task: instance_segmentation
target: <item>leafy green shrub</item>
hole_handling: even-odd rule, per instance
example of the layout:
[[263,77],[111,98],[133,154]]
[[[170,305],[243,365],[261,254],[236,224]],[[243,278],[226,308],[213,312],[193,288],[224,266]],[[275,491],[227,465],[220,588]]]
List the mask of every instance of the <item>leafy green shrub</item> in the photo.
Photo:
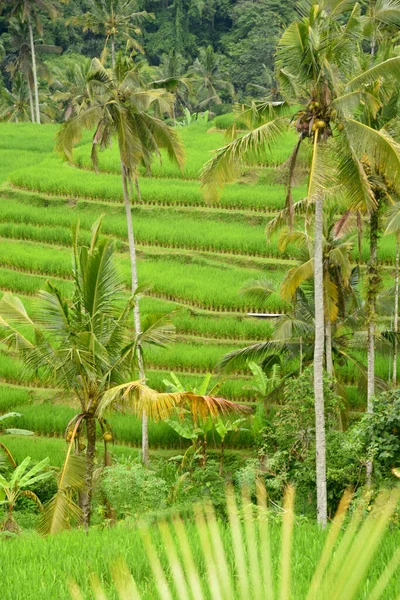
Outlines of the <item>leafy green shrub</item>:
[[375,474],[381,477],[391,477],[390,469],[400,467],[400,391],[397,389],[381,393],[374,402],[374,412],[370,415],[365,415],[360,426],[360,437],[364,434],[365,443],[374,462]]
[[116,464],[105,469],[102,476],[101,489],[108,501],[116,511],[119,518],[123,518],[134,515],[142,515],[148,512],[162,509],[166,504],[168,490],[166,482],[162,479],[153,471],[144,467],[140,462],[129,459],[122,459]]
[[[297,502],[302,502],[305,498],[305,505],[313,502],[315,487],[315,422],[312,366],[297,378],[289,380],[285,387],[283,404],[271,415],[263,432],[262,443],[259,452],[261,471],[264,477],[266,487],[272,499],[280,500],[287,485],[292,482],[297,488]],[[335,509],[338,501],[348,485],[358,479],[357,462],[353,459],[349,473],[346,469],[352,459],[350,446],[346,451],[344,446],[345,434],[334,429],[338,427],[341,400],[333,391],[329,378],[324,377],[325,412],[326,426],[328,433],[327,437],[328,471],[328,494],[331,501],[331,510]],[[338,459],[340,449],[343,452]]]
[[217,116],[214,120],[214,124],[217,129],[227,129],[234,123],[235,119],[235,115],[232,113],[227,113]]

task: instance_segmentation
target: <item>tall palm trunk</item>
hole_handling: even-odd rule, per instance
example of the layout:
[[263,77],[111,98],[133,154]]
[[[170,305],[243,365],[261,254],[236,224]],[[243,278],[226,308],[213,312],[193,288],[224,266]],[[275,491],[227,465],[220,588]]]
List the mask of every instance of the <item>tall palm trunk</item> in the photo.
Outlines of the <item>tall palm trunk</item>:
[[[132,293],[134,293],[138,285],[137,267],[137,263],[135,243],[132,219],[128,182],[127,169],[121,160],[122,180],[123,192],[126,215],[127,223],[129,247],[131,269]],[[147,414],[143,411],[142,420],[142,460],[145,465],[149,460],[148,421]],[[138,298],[136,296],[133,311],[135,333],[137,337],[141,335],[140,310]],[[145,375],[142,351],[140,341],[137,346],[137,354],[140,379],[145,379]]]
[[326,370],[330,377],[333,377],[333,367],[332,344],[332,321],[328,318],[326,322],[325,331],[326,356]]
[[373,410],[372,400],[375,393],[375,331],[376,309],[376,302],[378,282],[377,259],[378,221],[378,210],[376,209],[371,213],[370,220],[370,259],[368,269],[369,280],[367,294],[367,312],[368,329],[367,340],[368,358],[368,375],[367,398],[367,409],[370,414]]
[[315,198],[315,224],[314,247],[314,286],[315,320],[314,367],[314,392],[316,435],[316,476],[317,498],[317,521],[324,528],[327,523],[327,500],[326,477],[326,453],[325,430],[324,399],[323,385],[325,325],[324,320],[323,259],[323,197],[320,192]]
[[83,525],[86,532],[89,530],[91,513],[91,503],[93,487],[94,455],[95,457],[96,443],[96,419],[92,416],[88,416],[86,419],[87,441],[85,485],[84,490],[81,495],[81,505],[83,516]]
[[28,15],[28,25],[30,41],[31,50],[32,66],[32,70],[34,90],[34,94],[36,114],[36,122],[40,124],[39,96],[38,89],[37,73],[36,64],[35,50],[34,43],[32,25],[30,15]]
[[395,274],[395,280],[394,321],[394,341],[393,364],[393,374],[392,378],[393,386],[396,387],[397,381],[397,356],[398,344],[397,340],[398,328],[398,313],[399,291],[399,266],[400,244],[400,234],[397,232],[396,239],[396,251]]
[[33,100],[32,87],[32,82],[30,77],[29,75],[27,76],[28,92],[30,107],[31,119],[32,123],[35,123],[35,116]]
[[114,36],[111,36],[111,52],[112,64],[113,70],[115,67],[115,62],[116,64],[115,57],[115,41]]
[[[367,412],[373,414],[373,398],[375,394],[375,331],[376,309],[376,299],[378,291],[378,283],[379,277],[377,267],[377,246],[379,227],[379,220],[378,207],[370,214],[370,259],[368,269],[369,280],[367,294]],[[368,461],[366,466],[367,476],[367,483],[371,485],[372,470],[373,466],[372,461]]]

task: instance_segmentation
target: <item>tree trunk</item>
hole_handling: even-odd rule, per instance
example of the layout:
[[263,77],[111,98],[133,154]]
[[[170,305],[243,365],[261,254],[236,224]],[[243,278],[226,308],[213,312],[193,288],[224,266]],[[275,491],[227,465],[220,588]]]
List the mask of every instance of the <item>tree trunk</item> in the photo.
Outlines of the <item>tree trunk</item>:
[[[132,292],[133,294],[138,286],[137,265],[136,252],[131,209],[131,205],[128,188],[127,171],[121,160],[122,180],[123,192],[127,223],[129,246],[131,269]],[[144,464],[148,464],[149,460],[148,425],[147,414],[143,411],[142,420],[142,460]],[[141,331],[139,302],[136,296],[133,311],[135,335],[140,337]],[[145,379],[145,375],[142,351],[140,342],[137,343],[137,354],[140,379]]]
[[[378,207],[370,214],[370,259],[368,269],[369,280],[367,294],[367,370],[367,412],[373,414],[373,398],[375,394],[375,331],[376,309],[376,299],[378,291],[378,283],[379,277],[377,269],[377,246],[379,223]],[[368,461],[366,466],[367,476],[367,484],[371,485],[372,469],[372,461]]]
[[393,329],[394,333],[394,340],[393,363],[393,373],[392,378],[393,386],[396,387],[397,383],[397,348],[398,344],[397,340],[398,326],[398,313],[399,291],[399,265],[400,243],[400,237],[397,233],[396,240],[396,252],[395,275],[395,290],[394,313],[394,325]]
[[375,324],[376,316],[376,299],[378,291],[377,252],[378,220],[378,210],[374,210],[370,217],[370,258],[368,270],[369,277],[369,281],[367,293],[367,307],[368,335],[367,339],[368,361],[368,375],[367,398],[367,409],[369,413],[373,412],[372,400],[375,393]]
[[332,321],[328,318],[326,323],[325,332],[326,356],[326,370],[330,377],[333,377],[333,368],[332,345]]
[[31,119],[32,123],[36,123],[35,116],[33,100],[32,87],[32,83],[30,79],[29,74],[27,78],[28,87],[28,91],[30,107]]
[[83,525],[86,532],[88,532],[90,524],[91,508],[91,504],[93,485],[94,460],[96,445],[96,419],[92,416],[88,416],[86,419],[87,441],[86,464],[85,487],[81,497],[83,516]]
[[325,327],[324,318],[323,261],[323,196],[319,192],[315,199],[315,223],[314,246],[314,286],[315,320],[314,367],[314,392],[316,435],[316,476],[317,498],[317,521],[324,528],[327,523],[327,500],[326,477],[326,452],[323,377],[324,349],[324,331]]
[[33,82],[34,88],[35,106],[36,112],[36,121],[39,125],[40,123],[39,96],[38,87],[35,51],[32,26],[32,25],[30,16],[28,16],[28,25],[30,41],[31,50],[32,66]]
[[112,64],[113,70],[115,67],[115,43],[114,36],[111,36],[111,50]]

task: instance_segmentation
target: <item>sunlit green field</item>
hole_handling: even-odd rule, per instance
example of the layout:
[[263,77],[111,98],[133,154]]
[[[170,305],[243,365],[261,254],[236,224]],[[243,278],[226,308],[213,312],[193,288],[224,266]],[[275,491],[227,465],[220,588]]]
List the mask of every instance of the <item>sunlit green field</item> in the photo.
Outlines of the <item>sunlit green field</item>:
[[[143,599],[150,600],[157,598],[149,564],[139,533],[133,526],[124,523],[112,530],[92,529],[87,537],[82,531],[68,532],[44,539],[31,532],[11,542],[0,542],[0,572],[2,584],[2,599],[7,600],[46,600],[53,598],[59,600],[69,600],[68,584],[72,579],[79,584],[85,598],[91,598],[89,573],[97,573],[108,592],[110,600],[118,597],[112,581],[111,568],[122,554],[137,583]],[[292,597],[301,600],[305,599],[313,572],[324,543],[325,535],[317,526],[300,522],[295,525],[293,543]],[[400,542],[399,531],[387,533],[369,569],[361,594],[356,597],[361,600],[367,597]],[[188,524],[188,533],[195,563],[199,568],[200,578],[204,574],[205,566],[201,556],[199,540],[194,525]],[[279,570],[281,534],[279,525],[273,525],[271,531],[271,554],[274,573]],[[394,575],[385,591],[384,600],[398,599],[398,578]],[[153,527],[152,535],[162,563],[166,562],[162,551],[158,529]],[[166,571],[168,579],[172,576],[166,564]],[[227,558],[233,560],[232,548]],[[226,537],[225,525],[221,534]]]
[[[285,274],[299,256],[299,249],[290,244],[283,253],[279,250],[277,234],[267,240],[265,234],[266,223],[284,206],[285,192],[276,169],[290,154],[294,136],[288,135],[275,155],[266,155],[263,167],[253,165],[244,170],[236,183],[227,186],[218,202],[208,203],[198,180],[200,170],[213,151],[224,143],[224,133],[201,124],[178,128],[185,148],[186,162],[182,172],[164,156],[153,164],[153,176],[142,173],[139,179],[143,203],[134,202],[132,211],[138,248],[140,282],[151,282],[151,289],[141,300],[142,315],[167,312],[176,329],[176,342],[167,349],[151,349],[146,354],[148,382],[162,391],[173,370],[185,385],[196,386],[208,372],[212,374],[212,385],[223,378],[219,393],[229,399],[255,403],[258,397],[250,385],[250,372],[242,371],[227,376],[220,373],[218,366],[224,354],[252,342],[273,339],[274,325],[271,319],[258,320],[247,316],[249,312],[284,313],[288,307],[276,293],[265,302],[250,299],[240,291],[249,280],[266,279],[278,288]],[[79,221],[81,242],[89,241],[91,224],[103,214],[103,233],[115,240],[119,268],[128,296],[130,280],[126,227],[116,145],[100,154],[100,174],[95,174],[90,165],[90,134],[85,134],[75,151],[75,165],[66,164],[53,150],[57,126],[45,125],[39,129],[33,124],[0,124],[0,291],[10,291],[19,295],[30,313],[35,314],[41,308],[37,295],[49,278],[67,294],[71,286],[71,228]],[[17,409],[22,415],[17,424],[44,436],[61,436],[76,407],[37,372],[30,372],[6,347],[0,347],[0,412]],[[117,442],[140,445],[140,423],[133,417],[113,415],[112,424]],[[164,424],[150,424],[150,445],[155,448],[169,448],[180,445],[179,436]],[[348,383],[349,404],[354,411],[362,410],[364,401],[357,392],[358,375],[350,365],[344,365],[342,374]],[[390,285],[395,250],[393,237],[380,239],[380,258],[385,265],[384,276],[386,284]],[[252,442],[250,433],[228,437],[231,447],[249,447]],[[390,358],[377,355],[376,372],[383,379],[388,377]],[[294,190],[295,200],[305,197],[304,184]],[[361,267],[368,259],[367,243],[362,246]],[[355,262],[360,259],[356,248],[352,254]]]

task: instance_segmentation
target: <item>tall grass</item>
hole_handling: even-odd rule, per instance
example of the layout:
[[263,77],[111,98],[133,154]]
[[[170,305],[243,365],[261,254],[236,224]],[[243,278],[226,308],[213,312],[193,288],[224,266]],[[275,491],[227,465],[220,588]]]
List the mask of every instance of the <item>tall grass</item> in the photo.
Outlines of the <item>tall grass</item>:
[[[240,219],[229,219],[229,215],[221,213],[216,215],[206,211],[197,210],[193,213],[158,208],[152,210],[136,207],[132,211],[137,243],[174,248],[186,248],[231,253],[229,252],[286,258],[297,254],[296,248],[292,246],[282,253],[277,248],[276,235],[272,241],[267,242],[264,233],[265,222],[244,217]],[[81,204],[69,208],[54,206],[40,207],[14,202],[10,204],[9,200],[3,198],[0,202],[0,237],[33,240],[70,245],[71,241],[71,226],[79,220],[81,227],[81,240],[85,243],[89,238],[89,231],[93,222],[95,207]],[[105,234],[127,242],[126,220],[122,208],[106,206],[103,230]]]
[[[16,427],[33,431],[36,435],[55,436],[63,437],[68,423],[79,410],[79,406],[75,407],[47,401],[41,403],[18,405],[13,405],[13,410],[19,412],[21,416],[10,418],[7,422],[7,427]],[[140,447],[142,431],[141,419],[133,414],[112,412],[106,416],[117,444],[122,443]],[[178,448],[188,446],[188,441],[183,439],[167,424],[161,421],[157,422],[150,421],[149,426],[149,442],[151,448]],[[250,430],[227,436],[226,447],[250,447],[253,441]],[[215,435],[211,433],[208,440],[212,446],[216,443]],[[98,429],[99,438],[101,441],[101,430]]]
[[[170,162],[166,153],[161,150],[161,162],[155,157],[152,167],[152,173],[154,177],[197,179],[204,164],[212,156],[212,152],[226,144],[226,138],[221,132],[209,129],[202,124],[195,123],[189,126],[177,129],[184,145],[186,159],[182,173],[178,167]],[[279,165],[289,157],[296,140],[294,134],[288,133],[284,138],[280,147],[271,152],[266,153],[263,161],[265,165]],[[120,173],[120,163],[118,147],[115,143],[112,147],[100,153],[99,158],[99,167],[101,171]],[[74,161],[77,166],[92,169],[90,154],[91,150],[91,145],[83,145],[75,151]],[[217,120],[221,125],[221,121],[226,115],[216,118],[215,124],[218,129]],[[141,175],[146,175],[145,169],[141,169]]]
[[11,387],[8,385],[0,384],[0,414],[5,413],[12,411],[17,407],[25,406],[34,402],[37,396],[33,394],[31,390],[24,388]]
[[[260,278],[264,272],[253,269],[238,269],[234,265],[219,264],[210,260],[188,256],[174,256],[174,260],[165,255],[151,257],[145,256],[139,260],[138,271],[140,281],[153,282],[152,293],[165,299],[185,302],[200,308],[218,310],[245,311],[260,308],[263,304],[253,301],[249,302],[248,298],[239,295],[239,290],[248,280]],[[70,278],[72,261],[70,249],[9,240],[4,244],[0,244],[0,266],[18,269],[31,273]],[[130,267],[128,257],[124,256],[117,263],[125,283],[129,288],[130,282]],[[285,304],[276,293],[265,303],[265,307],[274,312],[279,312],[285,309]],[[277,283],[283,279],[282,272],[269,269],[266,275]]]
[[189,343],[176,342],[167,349],[162,348],[152,347],[146,349],[144,359],[149,366],[163,366],[167,365],[172,370],[179,370],[186,371],[195,370],[207,372],[213,371],[223,356],[237,347],[230,345],[207,345],[207,352],[205,352],[204,343],[193,344]]
[[[19,150],[28,151],[36,153],[44,152],[51,153],[54,149],[56,134],[59,128],[59,124],[42,124],[39,129],[36,124],[30,123],[12,123],[2,122],[0,125],[0,150]],[[85,132],[79,145],[89,142],[91,136],[90,132]]]
[[[40,461],[45,457],[49,457],[51,465],[55,467],[61,467],[65,461],[66,453],[66,444],[64,438],[55,437],[33,436],[9,435],[1,435],[0,440],[11,452],[17,463],[20,463],[26,456],[30,456],[34,461]],[[133,447],[113,444],[111,447],[111,452],[112,456],[123,456],[135,458],[139,455],[139,450]],[[96,452],[99,462],[104,455],[104,444],[101,440],[97,445]],[[155,452],[151,450],[151,455],[154,456]],[[157,456],[161,451],[157,450]]]
[[[298,250],[295,245],[289,245],[283,253],[278,250],[276,236],[267,241],[263,231],[267,220],[264,215],[219,210],[216,204],[213,209],[202,207],[189,209],[184,207],[159,207],[151,209],[137,205],[132,208],[138,243],[180,248],[189,248],[222,252],[230,252],[281,258],[297,258]],[[0,202],[0,220],[3,224],[0,235],[7,237],[20,237],[24,239],[40,239],[51,242],[58,239],[60,243],[69,244],[70,232],[62,230],[62,224],[69,230],[72,224],[79,219],[82,229],[89,230],[96,214],[105,214],[103,232],[120,240],[126,240],[126,225],[124,208],[116,203],[111,204],[97,201],[76,200],[71,204],[67,198],[48,197],[32,192],[6,187]],[[378,259],[386,264],[393,264],[395,260],[395,242],[394,235],[380,237],[378,248]],[[352,252],[352,260],[365,262],[369,261],[369,244],[366,236],[363,241],[361,257],[356,244]],[[56,232],[47,228],[37,229],[12,227],[12,223],[18,224],[50,226],[57,228]],[[87,234],[83,230],[82,238]]]
[[[37,165],[46,158],[46,154],[42,152],[35,152],[23,149],[12,149],[2,150],[0,145],[0,183],[4,182],[8,179],[8,175],[13,171],[20,169]],[[1,134],[1,128],[0,130],[0,136]]]
[[33,295],[39,291],[45,289],[47,280],[50,279],[62,290],[64,294],[68,294],[72,287],[72,282],[67,281],[55,278],[54,276],[40,276],[17,270],[0,267],[0,289],[4,291],[9,291],[22,294]]
[[198,590],[193,597],[225,600],[288,599],[305,600],[327,599],[354,600],[398,599],[398,582],[396,576],[399,560],[399,531],[388,531],[388,522],[394,510],[396,497],[385,496],[367,519],[356,512],[348,526],[343,528],[344,510],[340,513],[327,532],[322,531],[314,524],[297,521],[290,499],[285,502],[283,519],[266,511],[263,501],[255,515],[247,497],[239,508],[231,497],[228,501],[228,521],[217,520],[210,506],[196,507],[193,517],[138,526],[125,522],[113,529],[92,529],[88,535],[76,530],[43,539],[33,532],[25,534],[12,542],[0,541],[0,557],[4,600],[15,600],[20,598],[70,600],[70,589],[74,600],[93,597],[93,590],[98,589],[95,597],[112,600],[127,598],[146,600],[185,600],[192,597],[190,590]]
[[[37,167],[30,167],[16,171],[10,174],[9,181],[15,185],[20,187],[53,194],[62,194],[73,198],[78,196],[113,201],[122,201],[122,191],[120,177],[115,174],[97,174],[72,167],[55,158],[46,160]],[[208,206],[198,182],[173,179],[168,180],[168,185],[160,179],[141,178],[141,187],[143,202],[148,204],[178,206]],[[285,194],[284,187],[276,185],[255,185],[233,184],[226,187],[218,206],[233,209],[276,210],[283,207]],[[294,198],[299,199],[305,196],[305,186],[294,190]]]
[[[219,132],[207,131],[207,127],[202,124],[195,123],[192,125],[178,129],[178,133],[184,145],[185,151],[185,162],[182,173],[178,167],[169,160],[165,151],[161,150],[161,161],[155,156],[152,166],[152,173],[154,177],[173,178],[197,179],[201,169],[210,156],[212,151],[224,145],[225,142],[224,135]],[[109,172],[120,173],[120,164],[119,153],[117,144],[113,144],[112,148],[109,148],[99,154],[99,166],[100,170]],[[84,145],[77,149],[74,154],[74,161],[77,166],[91,169],[92,166],[90,155],[91,151],[91,144]],[[141,169],[141,175],[146,175],[145,170]]]

